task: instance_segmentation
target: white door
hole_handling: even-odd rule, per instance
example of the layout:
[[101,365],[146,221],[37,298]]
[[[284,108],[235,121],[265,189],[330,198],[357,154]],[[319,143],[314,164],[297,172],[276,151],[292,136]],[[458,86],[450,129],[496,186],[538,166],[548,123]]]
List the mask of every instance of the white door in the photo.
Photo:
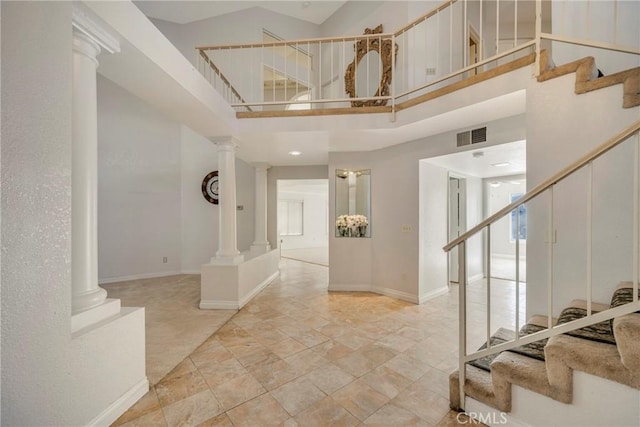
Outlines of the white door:
[[[449,241],[453,240],[466,231],[466,184],[464,179],[460,178],[450,177],[449,182]],[[458,251],[457,247],[449,252],[449,278],[450,282],[459,283],[458,272]]]

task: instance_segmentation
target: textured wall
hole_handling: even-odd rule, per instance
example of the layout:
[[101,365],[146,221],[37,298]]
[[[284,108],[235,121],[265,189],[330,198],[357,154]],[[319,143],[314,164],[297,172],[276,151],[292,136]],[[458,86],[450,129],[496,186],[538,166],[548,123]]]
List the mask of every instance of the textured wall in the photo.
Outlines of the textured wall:
[[129,311],[127,315],[80,336],[71,337],[71,154],[72,118],[71,101],[72,81],[71,2],[2,2],[2,128],[1,132],[2,238],[2,421],[7,425],[85,425],[95,418],[135,385],[144,381],[144,311]]

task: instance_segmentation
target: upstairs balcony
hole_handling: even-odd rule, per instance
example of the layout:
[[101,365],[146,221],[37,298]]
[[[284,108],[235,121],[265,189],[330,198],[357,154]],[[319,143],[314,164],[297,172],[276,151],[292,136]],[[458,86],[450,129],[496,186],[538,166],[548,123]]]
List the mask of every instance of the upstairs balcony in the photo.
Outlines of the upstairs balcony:
[[367,28],[362,35],[293,40],[281,40],[265,30],[262,41],[229,45],[197,46],[197,69],[235,110],[237,118],[275,117],[370,113],[390,113],[393,122],[396,112],[534,63],[535,74],[539,72],[539,51],[546,50],[556,63],[566,63],[587,55],[600,55],[599,61],[609,74],[638,65],[640,51],[632,33],[624,30],[632,24],[624,13],[624,2],[584,2],[528,0],[448,0],[398,30],[381,27]]

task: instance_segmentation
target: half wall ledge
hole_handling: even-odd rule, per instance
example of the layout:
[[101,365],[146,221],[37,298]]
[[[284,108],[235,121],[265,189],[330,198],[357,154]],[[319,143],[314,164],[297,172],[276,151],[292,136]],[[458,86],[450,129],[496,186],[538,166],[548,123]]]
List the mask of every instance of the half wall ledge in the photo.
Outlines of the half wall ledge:
[[201,294],[200,309],[224,309],[239,310],[250,301],[263,289],[279,276],[279,250],[275,249],[263,254],[251,252],[244,252],[244,261],[238,264],[230,265],[218,265],[210,263],[201,265]]

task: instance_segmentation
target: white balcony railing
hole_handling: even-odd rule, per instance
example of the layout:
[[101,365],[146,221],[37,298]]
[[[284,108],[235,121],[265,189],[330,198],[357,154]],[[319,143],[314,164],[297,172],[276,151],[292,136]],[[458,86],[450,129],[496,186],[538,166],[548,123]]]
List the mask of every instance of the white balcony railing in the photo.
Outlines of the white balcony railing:
[[[260,42],[198,47],[198,68],[238,111],[267,111],[300,108],[322,109],[376,106],[394,110],[397,105],[473,75],[493,69],[504,63],[530,54],[534,49],[535,2],[520,0],[481,1],[463,0],[449,0],[395,32],[384,32],[382,28],[364,35],[326,38]],[[348,73],[350,64],[354,64],[351,80]]]
[[[577,55],[585,56],[583,48],[602,49],[603,64],[612,52],[628,56],[621,61],[618,55],[612,63],[621,64],[626,68],[637,65],[640,48],[633,32],[624,31],[634,18],[625,12],[630,2],[619,1],[601,2],[591,0],[576,2],[568,0],[549,2],[538,0],[448,0],[395,32],[384,32],[382,28],[365,35],[280,41],[269,37],[269,41],[224,45],[197,47],[198,69],[237,111],[279,111],[291,109],[329,109],[359,107],[384,107],[366,111],[395,111],[422,101],[421,97],[438,89],[491,70],[545,48],[553,52],[557,62],[570,62]],[[609,13],[602,13],[602,3],[606,3]],[[608,74],[619,71],[603,66]],[[609,31],[595,30],[604,27]]]

